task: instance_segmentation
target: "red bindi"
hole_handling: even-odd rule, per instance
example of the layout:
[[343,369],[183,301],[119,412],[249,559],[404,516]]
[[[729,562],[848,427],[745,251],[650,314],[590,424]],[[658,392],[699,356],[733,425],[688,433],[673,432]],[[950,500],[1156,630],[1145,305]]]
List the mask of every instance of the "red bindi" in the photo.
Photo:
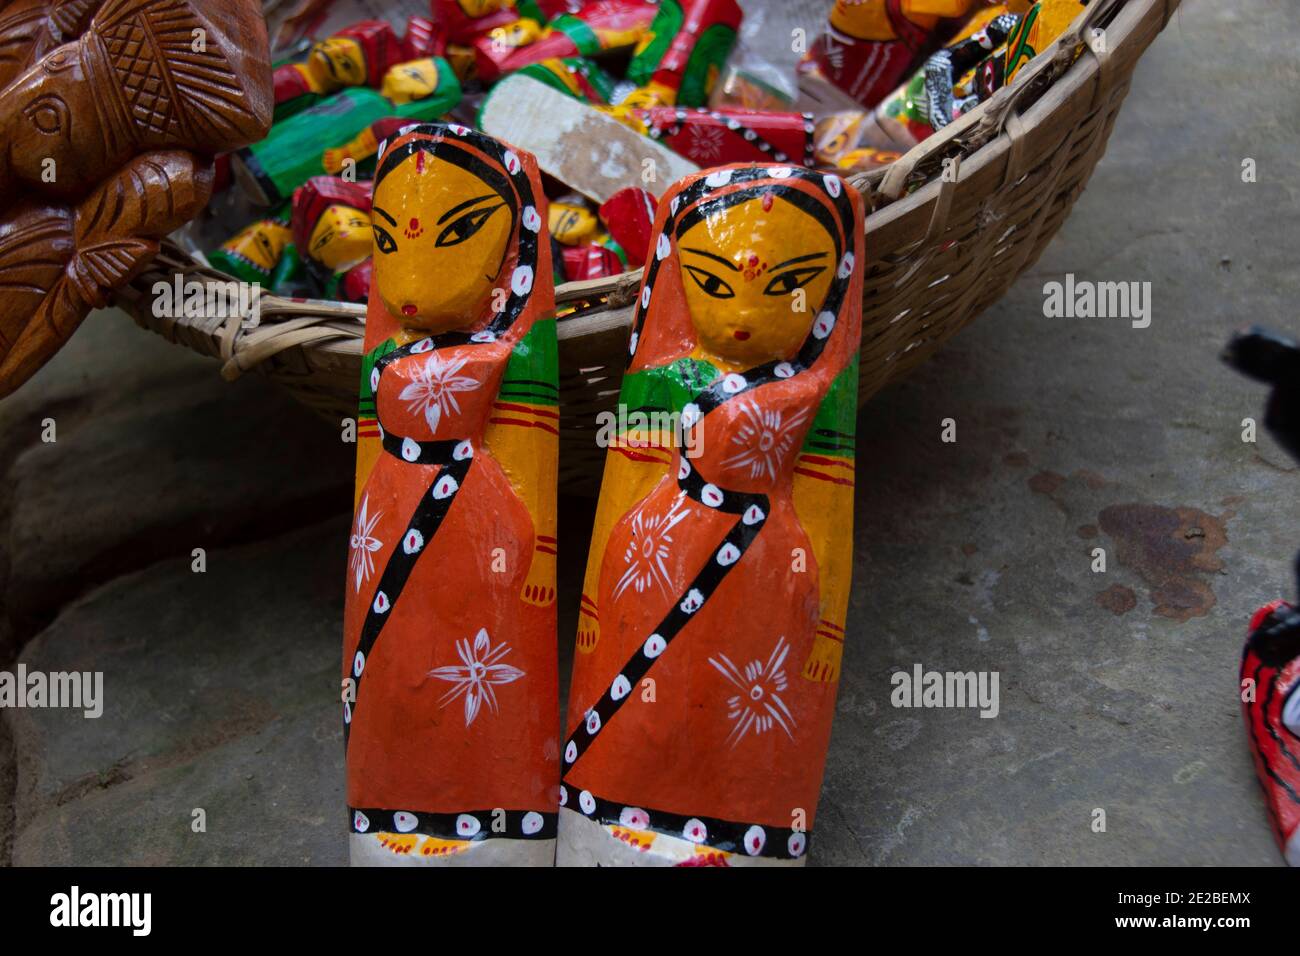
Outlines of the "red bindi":
[[770,211],[772,207],[774,198],[772,193],[768,192],[763,194],[762,199],[762,207],[764,211]]

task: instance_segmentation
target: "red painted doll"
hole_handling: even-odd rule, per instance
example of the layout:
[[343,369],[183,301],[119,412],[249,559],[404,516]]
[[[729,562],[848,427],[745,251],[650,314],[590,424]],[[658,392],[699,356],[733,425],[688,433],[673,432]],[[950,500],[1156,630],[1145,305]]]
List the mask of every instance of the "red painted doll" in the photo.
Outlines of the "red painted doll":
[[549,865],[553,860],[558,771],[555,601],[555,493],[558,429],[553,290],[540,177],[533,158],[463,126],[433,124],[408,127],[380,148],[371,211],[374,230],[373,281],[368,307],[359,426],[356,512],[350,547],[343,663],[349,816],[353,863],[448,861],[474,864]]

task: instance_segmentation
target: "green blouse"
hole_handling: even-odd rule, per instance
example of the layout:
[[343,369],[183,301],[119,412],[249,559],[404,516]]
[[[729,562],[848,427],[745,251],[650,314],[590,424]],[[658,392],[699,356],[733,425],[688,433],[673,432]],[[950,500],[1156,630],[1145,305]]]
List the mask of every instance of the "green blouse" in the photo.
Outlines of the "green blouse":
[[[620,417],[620,433],[627,430],[627,423],[636,412],[645,415],[679,413],[692,398],[718,378],[721,372],[708,362],[686,356],[667,365],[641,369],[624,376],[619,398],[625,414]],[[858,357],[855,353],[852,360],[835,378],[822,401],[802,446],[803,452],[849,458],[854,458],[857,405]]]

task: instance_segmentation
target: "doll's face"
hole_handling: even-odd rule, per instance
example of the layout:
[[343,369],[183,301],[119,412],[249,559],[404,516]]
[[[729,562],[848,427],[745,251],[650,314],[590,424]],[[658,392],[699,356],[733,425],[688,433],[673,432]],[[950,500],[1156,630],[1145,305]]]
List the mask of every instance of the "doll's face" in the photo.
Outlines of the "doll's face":
[[350,206],[336,204],[327,207],[320,217],[311,234],[306,255],[336,272],[349,268],[364,260],[370,253],[370,218],[363,212]]
[[481,316],[503,266],[513,224],[512,211],[496,190],[460,167],[422,150],[408,156],[384,177],[375,190],[373,212],[375,288],[388,312],[409,328],[436,333],[469,326]]
[[792,205],[770,194],[749,199],[699,220],[677,238],[686,303],[702,351],[744,368],[793,357],[807,336],[832,279],[836,263],[833,243],[817,220]]
[[539,37],[541,31],[536,22],[530,19],[521,19],[489,31],[489,38],[494,47],[500,50],[511,50],[531,44]]
[[576,245],[594,237],[598,224],[596,217],[584,204],[556,201],[550,204],[548,214],[548,227],[551,234],[556,240],[565,245]]
[[436,91],[439,83],[439,77],[435,61],[431,58],[406,62],[392,68],[386,73],[382,83],[381,94],[396,105],[426,98]]
[[225,247],[228,251],[241,257],[264,271],[269,271],[277,264],[282,253],[291,236],[291,230],[281,223],[271,220],[263,220],[252,225],[242,231],[229,241]]
[[365,82],[367,76],[363,51],[359,43],[351,38],[330,37],[315,44],[309,58],[309,68],[323,84],[334,87],[359,85]]

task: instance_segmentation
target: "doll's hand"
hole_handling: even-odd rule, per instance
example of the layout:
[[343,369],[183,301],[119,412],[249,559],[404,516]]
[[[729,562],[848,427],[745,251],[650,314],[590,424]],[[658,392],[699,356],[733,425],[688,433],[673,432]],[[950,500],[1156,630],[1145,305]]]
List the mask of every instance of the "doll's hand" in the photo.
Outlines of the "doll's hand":
[[530,567],[521,592],[521,597],[525,603],[546,608],[554,603],[556,594],[555,582],[556,578],[556,555],[535,548]]
[[579,613],[579,620],[577,638],[577,648],[579,652],[588,653],[594,649],[600,637],[600,627],[597,607],[595,602],[584,592],[581,598]]
[[833,683],[839,679],[843,645],[843,630],[835,629],[827,621],[823,620],[818,622],[818,630],[811,650],[801,672],[801,676],[811,681],[818,682]]

